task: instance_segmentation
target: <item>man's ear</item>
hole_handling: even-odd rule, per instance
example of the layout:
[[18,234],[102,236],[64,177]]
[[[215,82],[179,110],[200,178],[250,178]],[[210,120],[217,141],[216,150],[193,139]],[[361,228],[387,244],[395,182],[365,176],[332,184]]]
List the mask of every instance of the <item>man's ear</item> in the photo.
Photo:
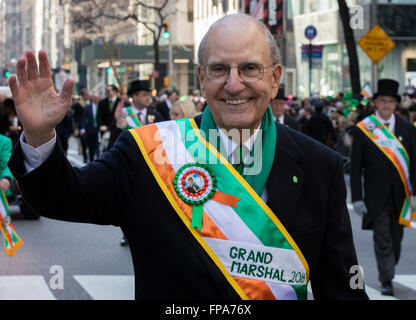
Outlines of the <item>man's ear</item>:
[[283,65],[280,64],[276,65],[275,69],[273,72],[272,77],[273,75],[272,92],[272,97],[275,97],[277,94],[279,86],[282,73],[282,66]]
[[206,99],[205,90],[205,74],[200,65],[198,65],[196,70],[200,85],[201,91],[201,93],[202,97]]

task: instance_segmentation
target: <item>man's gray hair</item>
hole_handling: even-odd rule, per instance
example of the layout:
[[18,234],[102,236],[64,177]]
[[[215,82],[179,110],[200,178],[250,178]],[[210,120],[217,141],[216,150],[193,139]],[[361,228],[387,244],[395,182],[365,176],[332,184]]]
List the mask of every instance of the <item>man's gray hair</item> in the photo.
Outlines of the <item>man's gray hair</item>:
[[280,56],[280,51],[275,39],[271,33],[263,23],[258,19],[246,14],[237,13],[228,15],[221,18],[212,24],[203,38],[199,46],[198,51],[198,64],[203,66],[204,62],[204,58],[207,41],[209,36],[216,27],[220,24],[230,19],[241,17],[239,18],[245,18],[252,21],[256,23],[264,33],[266,37],[266,40],[269,46],[270,50],[270,56],[273,62],[280,64],[281,57]]

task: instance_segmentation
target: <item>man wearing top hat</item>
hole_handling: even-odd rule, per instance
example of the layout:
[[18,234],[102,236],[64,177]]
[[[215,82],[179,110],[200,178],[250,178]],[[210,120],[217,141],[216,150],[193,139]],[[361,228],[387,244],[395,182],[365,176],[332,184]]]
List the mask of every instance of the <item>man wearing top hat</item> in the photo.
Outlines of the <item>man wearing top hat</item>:
[[[150,108],[148,108],[151,104],[151,92],[149,82],[144,80],[137,80],[132,82],[130,87],[128,91],[128,96],[132,98],[132,109],[142,124],[144,125],[156,122],[163,121],[163,117],[156,111],[154,111]],[[126,126],[126,123],[124,123],[124,127],[119,125],[120,122],[116,120],[116,128],[112,132],[110,139],[110,145],[113,145],[116,140]],[[120,243],[121,246],[124,246],[128,244],[128,241],[126,237],[123,232],[123,236]],[[114,117],[117,118],[117,112],[116,110]]]
[[163,121],[163,118],[159,112],[155,111],[148,107],[152,104],[151,96],[151,92],[149,82],[145,80],[138,80],[132,82],[128,94],[132,99],[132,109],[136,114],[143,125],[144,125],[156,122]]
[[274,121],[287,126],[291,128],[299,131],[300,129],[298,122],[292,117],[286,114],[285,113],[285,108],[286,102],[288,98],[284,96],[284,94],[283,89],[279,88],[277,95],[271,100],[270,105],[272,110]]
[[[143,125],[156,122],[163,121],[163,117],[157,111],[153,111],[149,106],[151,105],[151,91],[150,86],[148,81],[144,80],[137,80],[132,82],[129,89],[127,93],[132,99],[132,109],[136,115]],[[117,123],[117,119],[116,120],[116,127],[110,138],[110,145],[112,146],[124,128]],[[117,118],[117,116],[115,113],[114,117]],[[124,123],[124,127],[127,125]]]
[[[363,217],[362,224],[362,229],[372,229],[375,253],[382,295],[393,295],[392,279],[395,273],[395,266],[399,261],[403,228],[399,221],[405,197],[405,185],[400,176],[397,164],[392,156],[396,147],[391,147],[391,142],[404,148],[408,154],[409,160],[408,170],[409,174],[409,182],[412,191],[415,186],[415,174],[416,130],[412,124],[394,113],[401,100],[398,91],[399,82],[389,79],[383,79],[378,81],[378,92],[374,94],[375,112],[358,123],[354,133],[351,158],[351,188],[354,210]],[[364,195],[362,191],[362,175],[364,171]],[[412,194],[408,197],[414,199]],[[401,148],[401,154],[405,153]],[[384,139],[388,137],[393,139]]]

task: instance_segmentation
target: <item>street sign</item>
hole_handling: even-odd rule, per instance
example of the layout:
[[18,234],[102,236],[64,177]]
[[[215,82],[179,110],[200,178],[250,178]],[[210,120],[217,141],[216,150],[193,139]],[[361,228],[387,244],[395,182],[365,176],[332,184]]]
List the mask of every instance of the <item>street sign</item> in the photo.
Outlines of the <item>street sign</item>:
[[395,47],[395,43],[377,23],[358,43],[358,44],[370,58],[374,64],[376,64]]
[[312,40],[316,37],[317,33],[317,31],[315,27],[311,25],[310,25],[305,28],[305,37],[309,40],[311,41]]
[[[324,45],[313,45],[311,46],[312,58],[322,58],[323,46]],[[302,48],[302,60],[306,60],[309,59],[309,50],[310,45],[306,44],[303,44],[301,48]]]
[[311,46],[311,50],[312,56],[311,63],[312,61],[311,68],[314,69],[322,69],[322,59],[323,45],[313,45],[303,44],[302,47],[302,61],[309,61],[310,55],[309,51]]

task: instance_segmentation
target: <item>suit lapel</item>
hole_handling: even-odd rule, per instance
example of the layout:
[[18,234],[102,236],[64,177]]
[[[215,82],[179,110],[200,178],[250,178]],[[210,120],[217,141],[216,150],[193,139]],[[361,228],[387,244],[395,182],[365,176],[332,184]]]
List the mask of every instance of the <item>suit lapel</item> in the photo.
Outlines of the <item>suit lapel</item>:
[[402,139],[402,141],[399,141],[403,143],[405,139],[404,140],[405,136],[406,133],[404,129],[403,123],[400,118],[396,114],[395,117],[395,123],[394,134],[399,140]]
[[290,135],[287,128],[283,125],[277,124],[277,130],[276,149],[274,161],[267,183],[268,199],[267,203],[268,205],[286,229],[290,229],[291,224],[296,214],[297,207],[301,194],[304,178],[304,173],[298,163],[303,157],[303,152]]
[[[303,157],[303,151],[289,134],[290,129],[285,126],[280,124],[276,124],[277,128],[276,147],[274,160],[268,180],[266,184],[268,195],[268,199],[267,204],[277,217],[286,229],[290,231],[290,227],[296,214],[297,206],[299,203],[304,181],[304,172],[298,163]],[[195,119],[197,126],[200,127],[202,115],[197,115]]]

